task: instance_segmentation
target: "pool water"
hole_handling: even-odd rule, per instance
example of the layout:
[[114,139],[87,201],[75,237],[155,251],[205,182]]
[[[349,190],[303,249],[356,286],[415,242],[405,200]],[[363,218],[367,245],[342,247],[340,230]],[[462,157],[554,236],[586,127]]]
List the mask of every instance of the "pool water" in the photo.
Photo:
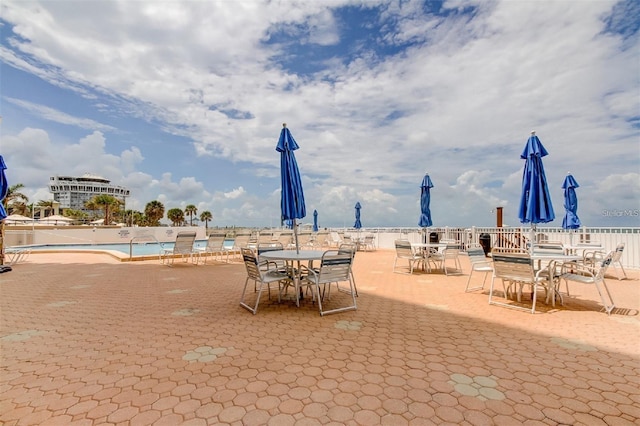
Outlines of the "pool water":
[[[46,250],[47,251],[82,250],[89,250],[93,251],[100,250],[109,250],[118,251],[128,255],[132,248],[132,256],[140,256],[159,255],[163,249],[173,249],[174,242],[159,243],[151,242],[149,243],[135,243],[131,245],[128,243],[102,244],[63,244],[57,245],[49,244],[45,245],[21,246],[21,248],[28,248],[32,251]],[[206,248],[207,240],[197,240],[194,245],[195,248]],[[233,240],[225,240],[224,247],[229,249],[233,247]]]

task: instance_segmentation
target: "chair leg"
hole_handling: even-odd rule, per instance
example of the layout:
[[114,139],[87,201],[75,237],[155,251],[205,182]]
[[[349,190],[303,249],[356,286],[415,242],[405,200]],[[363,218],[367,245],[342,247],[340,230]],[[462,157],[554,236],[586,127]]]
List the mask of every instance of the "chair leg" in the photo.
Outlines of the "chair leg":
[[352,269],[350,272],[351,279],[353,283],[353,285],[355,292],[355,296],[358,297],[357,287],[356,284],[354,275]]
[[594,283],[599,294],[604,307],[606,313],[607,313],[609,316],[615,307],[615,304],[612,298],[611,294],[605,281],[602,279],[602,284],[604,288],[610,304],[608,304],[605,295],[600,287],[598,282]]
[[489,272],[485,272],[484,275],[483,279],[482,286],[470,288],[469,287],[471,280],[472,275],[474,271],[473,267],[469,274],[469,276],[466,285],[465,292],[476,291],[474,290],[484,289],[484,287],[488,273]]
[[[262,283],[261,285],[257,295],[256,302],[254,307],[249,306],[245,301],[245,297],[248,284],[250,278],[248,277],[245,282],[245,284],[241,298],[240,305],[245,308],[252,312],[255,315],[257,312],[258,306],[260,299],[262,291]],[[253,283],[256,283],[255,279]]]
[[491,285],[490,283],[489,299],[489,303],[491,306],[492,302],[493,294],[495,280],[495,276],[492,276]]
[[532,300],[532,306],[531,313],[534,314],[535,314],[535,309],[537,297],[537,283],[534,282],[532,285],[532,295],[533,293]]
[[[621,262],[619,261],[618,260],[617,264],[614,264],[614,268],[616,269],[616,274],[618,278],[618,280],[627,279],[626,273]],[[622,271],[623,275],[621,278],[618,270],[618,266],[616,265],[619,265],[619,266]]]

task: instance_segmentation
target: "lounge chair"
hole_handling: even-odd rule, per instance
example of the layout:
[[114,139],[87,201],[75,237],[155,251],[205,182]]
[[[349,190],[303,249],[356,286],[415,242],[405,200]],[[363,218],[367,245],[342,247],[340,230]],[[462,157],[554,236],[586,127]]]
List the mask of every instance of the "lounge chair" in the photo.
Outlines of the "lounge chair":
[[207,257],[211,254],[214,258],[215,261],[219,255],[222,260],[222,255],[226,253],[226,261],[229,262],[229,255],[230,249],[224,246],[226,235],[225,233],[213,233],[209,235],[206,246],[202,248],[196,248],[200,255],[199,257],[203,258],[203,263],[207,264],[206,263]]
[[196,236],[196,232],[179,232],[176,237],[174,247],[169,249],[163,249],[161,253],[161,260],[162,264],[167,264],[168,266],[172,266],[176,257],[182,258],[184,262],[191,261],[191,263],[196,264],[198,259],[197,253],[194,249],[194,245]]

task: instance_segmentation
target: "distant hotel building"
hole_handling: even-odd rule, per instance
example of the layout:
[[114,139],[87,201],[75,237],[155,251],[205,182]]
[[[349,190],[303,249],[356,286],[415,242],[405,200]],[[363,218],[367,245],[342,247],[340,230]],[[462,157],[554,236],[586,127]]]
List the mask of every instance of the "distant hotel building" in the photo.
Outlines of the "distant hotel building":
[[130,190],[124,187],[110,184],[110,181],[99,176],[89,174],[85,174],[81,177],[59,176],[50,177],[49,190],[54,195],[54,201],[58,201],[60,209],[71,209],[89,212],[90,210],[85,207],[85,203],[98,195],[110,195],[119,200],[124,204],[126,199],[130,194]]

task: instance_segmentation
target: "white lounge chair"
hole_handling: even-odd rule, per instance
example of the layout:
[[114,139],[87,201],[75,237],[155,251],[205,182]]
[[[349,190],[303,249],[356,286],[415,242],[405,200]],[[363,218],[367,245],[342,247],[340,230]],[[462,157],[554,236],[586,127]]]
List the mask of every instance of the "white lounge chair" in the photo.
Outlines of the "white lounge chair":
[[174,247],[169,249],[163,249],[161,253],[161,262],[170,266],[172,266],[176,257],[182,258],[184,263],[190,260],[192,264],[197,264],[198,257],[195,255],[199,254],[194,250],[194,245],[196,236],[196,232],[179,232],[176,237]]
[[203,258],[203,263],[207,264],[206,263],[207,257],[211,254],[214,258],[215,261],[219,255],[221,260],[224,253],[226,255],[226,261],[229,262],[229,256],[230,248],[224,246],[226,237],[226,233],[213,233],[209,235],[206,246],[202,248],[196,248],[200,255],[199,257]]

